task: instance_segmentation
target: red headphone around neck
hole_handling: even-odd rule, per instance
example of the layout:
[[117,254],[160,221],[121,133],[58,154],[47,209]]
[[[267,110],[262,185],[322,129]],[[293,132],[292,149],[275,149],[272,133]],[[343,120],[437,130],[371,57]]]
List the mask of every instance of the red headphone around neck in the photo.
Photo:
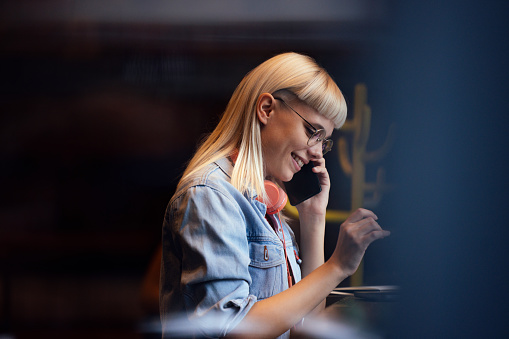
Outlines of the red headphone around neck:
[[[263,203],[267,206],[266,214],[272,215],[277,213],[281,211],[285,206],[287,202],[288,198],[286,192],[276,184],[269,180],[265,180],[264,183],[265,190],[269,201],[263,201],[260,196],[256,199]],[[230,155],[230,159],[234,165],[238,155],[238,151],[236,150]]]
[[262,201],[260,197],[258,200],[267,205],[267,209],[266,213],[271,215],[280,212],[285,206],[287,202],[287,195],[284,190],[271,181],[265,179],[264,184],[265,190],[269,201]]
[[[284,190],[271,181],[265,179],[264,184],[265,190],[269,201],[261,201],[261,199],[257,198],[260,201],[266,204],[267,208],[266,212],[268,215],[272,215],[276,214],[282,210],[286,204],[287,200],[287,195]],[[293,284],[292,275],[290,271],[290,264],[289,264],[285,237],[281,220],[279,220],[280,230],[282,234],[282,239],[280,238],[282,242],[286,261],[287,261],[287,267],[288,287],[291,287]],[[274,227],[274,225],[269,222],[269,218],[266,217],[268,222]],[[300,260],[297,256],[297,254],[294,250],[296,256],[296,260]],[[276,226],[277,229],[279,226]]]

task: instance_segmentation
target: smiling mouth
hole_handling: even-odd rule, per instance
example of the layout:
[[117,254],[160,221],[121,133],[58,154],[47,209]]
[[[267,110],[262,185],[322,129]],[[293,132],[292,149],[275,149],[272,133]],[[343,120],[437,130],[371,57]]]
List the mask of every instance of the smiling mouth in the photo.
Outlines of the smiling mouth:
[[299,166],[300,167],[301,167],[305,164],[304,163],[299,157],[292,153],[292,155],[291,153],[293,159],[296,161]]

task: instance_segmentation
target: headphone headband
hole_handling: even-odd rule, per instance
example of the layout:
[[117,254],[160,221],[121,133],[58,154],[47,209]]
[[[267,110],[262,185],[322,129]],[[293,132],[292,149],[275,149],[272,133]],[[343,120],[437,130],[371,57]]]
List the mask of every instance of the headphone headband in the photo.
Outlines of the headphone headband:
[[267,214],[275,214],[280,212],[285,206],[287,202],[287,196],[284,190],[271,181],[265,179],[264,184],[266,193],[268,197],[269,201],[261,201],[267,205]]

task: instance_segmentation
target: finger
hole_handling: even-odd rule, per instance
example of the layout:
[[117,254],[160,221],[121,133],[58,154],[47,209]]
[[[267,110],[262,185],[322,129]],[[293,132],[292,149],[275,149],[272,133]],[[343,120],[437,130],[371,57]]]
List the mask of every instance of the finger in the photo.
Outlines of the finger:
[[320,167],[316,167],[312,169],[315,174],[321,174],[328,175],[328,172],[326,168]]
[[382,230],[381,226],[371,217],[367,217],[355,223],[351,224],[351,227],[352,231],[356,232],[359,236],[362,236],[368,233],[373,231]]
[[321,166],[316,166],[312,168],[312,171],[317,174],[321,173],[328,174],[328,172],[326,168]]
[[345,227],[345,232],[358,244],[363,248],[369,244],[365,244],[365,237],[370,234],[374,232],[385,232],[381,227],[372,217],[368,217],[359,221],[355,223],[347,224]]
[[313,161],[314,166],[312,170],[314,173],[319,175],[320,183],[322,185],[329,185],[330,183],[329,174],[325,166],[325,161],[324,159],[320,159],[317,161]]
[[322,170],[326,168],[324,162],[319,162],[313,161],[313,164],[312,171],[316,173],[320,173]]
[[366,209],[360,208],[353,213],[345,220],[345,223],[354,223],[366,218],[370,217],[376,220],[379,218],[371,211]]
[[323,166],[321,165],[325,166],[325,159],[323,158],[319,158],[321,159],[310,159],[316,167],[317,166]]
[[373,231],[368,233],[362,237],[362,242],[365,247],[365,248],[371,244],[373,242],[379,239],[382,239],[390,235],[390,231],[384,230],[379,230],[377,231]]

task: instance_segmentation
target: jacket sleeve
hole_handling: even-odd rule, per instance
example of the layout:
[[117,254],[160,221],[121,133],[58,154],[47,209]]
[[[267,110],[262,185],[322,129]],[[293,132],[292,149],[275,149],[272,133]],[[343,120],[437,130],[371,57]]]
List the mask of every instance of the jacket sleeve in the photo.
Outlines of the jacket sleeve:
[[190,188],[181,201],[178,214],[182,218],[177,223],[175,231],[182,253],[182,271],[180,283],[188,318],[204,334],[210,335],[214,333],[220,336],[224,336],[239,323],[256,301],[256,297],[249,294],[249,287],[251,283],[251,277],[249,273],[249,248],[246,232],[246,222],[238,204],[229,195],[209,186],[196,186]]

